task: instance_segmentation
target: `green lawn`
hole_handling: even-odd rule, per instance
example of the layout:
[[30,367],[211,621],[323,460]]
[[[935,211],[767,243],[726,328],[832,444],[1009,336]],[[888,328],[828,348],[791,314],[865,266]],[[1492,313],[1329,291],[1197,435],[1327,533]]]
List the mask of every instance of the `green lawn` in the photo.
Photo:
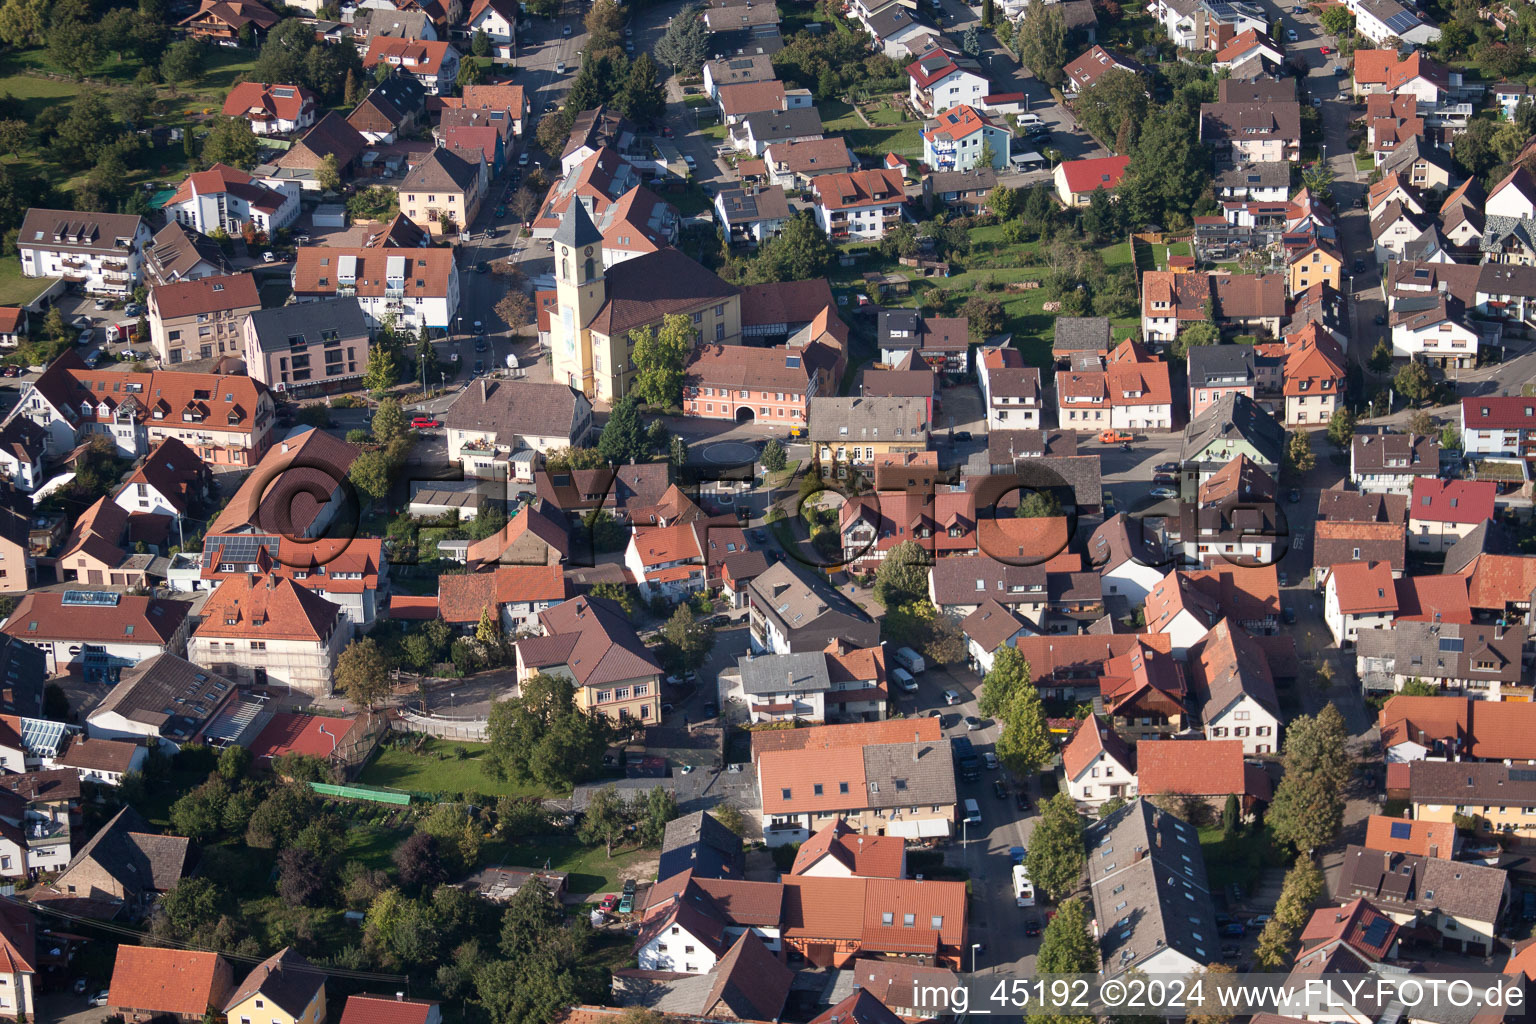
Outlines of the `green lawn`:
[[31,302],[44,290],[58,280],[51,278],[27,278],[22,275],[20,262],[17,258],[0,260],[0,305],[9,306],[22,306]]
[[410,835],[410,829],[393,829],[371,824],[354,824],[348,828],[344,838],[345,845],[339,856],[342,861],[358,861],[372,869],[386,870],[391,867],[394,850]]
[[[421,755],[400,747],[385,747],[365,769],[359,780],[363,784],[399,790],[434,793],[549,797],[555,795],[542,787],[495,780],[482,770],[480,758],[486,748],[485,744],[463,743],[433,739],[427,742]],[[459,759],[454,752],[461,746],[469,752],[468,758]],[[445,754],[446,758],[439,760],[437,754]]]
[[827,134],[840,134],[856,153],[881,155],[890,151],[908,157],[920,157],[922,152],[921,121],[904,119],[905,115],[888,104],[882,106],[875,116],[876,126],[869,127],[847,102],[829,99],[818,105]]
[[622,886],[622,871],[629,866],[656,857],[656,850],[633,847],[616,847],[613,857],[609,858],[604,847],[587,848],[574,840],[546,839],[488,844],[482,859],[485,863],[497,863],[510,866],[548,868],[569,872],[568,887],[572,893],[588,894],[617,890]]
[[1266,829],[1243,828],[1231,841],[1223,840],[1222,828],[1218,826],[1199,829],[1199,836],[1207,870],[1210,892],[1225,893],[1234,881],[1250,892],[1262,869],[1266,867],[1285,863],[1285,857],[1276,847]]

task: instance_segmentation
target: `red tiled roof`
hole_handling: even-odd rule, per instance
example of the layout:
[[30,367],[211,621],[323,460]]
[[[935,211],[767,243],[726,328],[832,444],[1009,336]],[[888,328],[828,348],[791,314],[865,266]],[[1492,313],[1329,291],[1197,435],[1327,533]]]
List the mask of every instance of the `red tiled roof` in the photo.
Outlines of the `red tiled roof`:
[[839,210],[904,201],[904,180],[898,171],[887,169],[873,169],[845,173],[821,175],[812,179],[811,186],[819,204],[830,210]]
[[353,719],[278,712],[247,747],[254,759],[273,758],[289,753],[298,753],[325,758],[329,756],[353,726]]
[[860,748],[864,746],[920,741],[939,741],[943,739],[942,729],[937,718],[926,717],[914,719],[891,719],[883,721],[814,726],[806,728],[765,730],[752,732],[752,750],[754,762],[768,751],[809,749],[828,750],[844,747]]
[[1415,477],[1409,508],[1409,520],[1466,524],[1474,524],[1493,520],[1497,484],[1491,481],[1442,480],[1430,477]]
[[437,1002],[432,1001],[392,998],[382,996],[350,995],[347,1000],[338,1024],[426,1024]]
[[1396,590],[1389,565],[1383,562],[1367,562],[1362,561],[1337,564],[1329,570],[1341,613],[1358,615],[1378,613],[1397,612],[1398,606]]
[[825,856],[832,856],[854,876],[865,877],[901,878],[904,864],[905,840],[895,836],[866,836],[856,832],[839,816],[802,843],[798,850],[790,875],[802,875]]
[[1129,156],[1111,156],[1106,157],[1064,161],[1059,166],[1065,178],[1068,190],[1074,194],[1090,193],[1101,186],[1108,191],[1115,189],[1125,173],[1129,162]]
[[238,169],[219,163],[205,171],[193,173],[183,180],[167,205],[177,205],[191,200],[195,197],[228,193],[239,196],[255,208],[267,213],[275,213],[285,202],[285,195]]
[[1129,770],[1134,760],[1128,748],[1111,726],[1103,722],[1095,715],[1091,715],[1080,726],[1063,752],[1063,765],[1067,781],[1077,780],[1099,754],[1104,753]]
[[1468,579],[1462,576],[1422,575],[1404,577],[1394,580],[1397,600],[1397,621],[1436,621],[1471,625],[1472,621],[1471,605],[1468,600]]
[[959,104],[938,114],[933,126],[924,132],[924,137],[930,140],[953,139],[961,139],[966,138],[988,127],[999,128],[997,124],[985,114],[966,104]]
[[1144,796],[1164,793],[1215,796],[1230,794],[1261,796],[1249,791],[1249,780],[1245,775],[1242,740],[1142,740],[1136,747],[1136,766],[1139,790]]
[[1354,79],[1357,84],[1378,84],[1385,85],[1390,71],[1397,63],[1398,53],[1394,50],[1361,49],[1354,52]]
[[397,38],[378,35],[371,40],[363,61],[365,68],[372,68],[382,61],[401,68],[414,75],[431,76],[439,74],[442,63],[449,49],[448,43],[439,41]]
[[[1315,911],[1305,926],[1300,937],[1302,955],[1329,942],[1342,941],[1378,960],[1385,958],[1395,942],[1398,934],[1398,926],[1364,899],[1359,898],[1339,908],[1327,907]],[[1366,845],[1370,849],[1389,849],[1378,847],[1368,839]],[[1373,816],[1371,822],[1375,822],[1378,816]]]
[[1373,814],[1368,817],[1365,846],[1370,849],[1437,857],[1443,859],[1453,859],[1456,842],[1455,828],[1451,822],[1416,820]]
[[307,641],[319,643],[329,637],[340,617],[341,608],[290,579],[273,574],[263,576],[240,574],[225,578],[203,606],[202,621],[193,636],[234,639]]
[[1467,429],[1536,429],[1536,402],[1529,398],[1505,396],[1462,397],[1461,404],[1462,417]]
[[167,1013],[200,1019],[213,1007],[223,1008],[225,997],[233,985],[230,966],[216,953],[124,944],[118,947],[107,1004],[111,1008],[153,1014]]
[[298,121],[306,106],[314,108],[318,101],[313,93],[301,86],[285,84],[269,84],[257,82],[242,82],[236,84],[227,96],[223,108],[224,116],[266,120],[274,119]]
[[1523,604],[1529,602],[1536,587],[1536,556],[1484,554],[1479,555],[1464,567],[1461,574],[1467,581],[1469,603],[1474,607],[1482,609],[1503,610],[1507,604]]

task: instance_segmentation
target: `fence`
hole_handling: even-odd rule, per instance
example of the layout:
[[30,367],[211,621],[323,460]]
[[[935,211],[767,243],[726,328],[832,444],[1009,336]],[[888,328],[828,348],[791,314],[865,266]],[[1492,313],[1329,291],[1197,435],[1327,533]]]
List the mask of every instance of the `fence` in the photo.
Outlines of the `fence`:
[[456,718],[424,714],[400,708],[392,719],[392,727],[398,731],[421,732],[435,738],[479,742],[488,742],[488,719]]
[[413,801],[410,793],[384,790],[352,785],[337,785],[325,783],[311,782],[310,786],[317,794],[345,799],[352,799],[396,805],[408,805]]

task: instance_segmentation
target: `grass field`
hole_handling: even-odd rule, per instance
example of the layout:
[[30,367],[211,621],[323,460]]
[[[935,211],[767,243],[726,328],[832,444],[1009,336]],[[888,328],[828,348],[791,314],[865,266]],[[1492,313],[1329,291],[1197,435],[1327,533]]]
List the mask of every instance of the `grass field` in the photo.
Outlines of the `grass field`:
[[920,157],[922,151],[921,122],[916,120],[904,120],[901,111],[893,109],[889,104],[883,105],[873,118],[877,122],[874,127],[867,126],[850,105],[840,100],[826,100],[819,105],[826,133],[841,135],[854,151],[863,154],[881,154],[892,152],[908,157]]
[[386,870],[390,868],[394,851],[410,834],[409,829],[394,829],[372,824],[350,825],[344,836],[345,844],[339,856],[344,861],[359,861],[370,869]]
[[[366,767],[359,780],[363,784],[408,791],[495,796],[555,796],[543,787],[495,780],[482,770],[481,757],[486,749],[485,744],[463,743],[432,739],[425,744],[421,755],[400,747],[387,747]],[[470,755],[463,759],[457,758],[455,750],[464,747]],[[437,754],[445,754],[446,758],[439,760]]]
[[545,839],[503,843],[487,844],[482,860],[487,863],[542,868],[547,864],[551,870],[561,870],[569,873],[568,886],[572,893],[589,894],[616,890],[621,887],[625,869],[632,865],[656,857],[656,851],[632,846],[615,848],[613,857],[609,858],[604,847],[586,847],[573,840]]
[[1213,893],[1225,893],[1234,881],[1250,892],[1259,874],[1265,867],[1284,863],[1284,858],[1266,829],[1243,828],[1230,841],[1224,840],[1221,826],[1199,828],[1200,841],[1206,864],[1210,888]]
[[58,280],[51,278],[27,278],[22,275],[20,261],[16,259],[0,260],[0,305],[11,306],[21,306],[30,303],[44,290]]

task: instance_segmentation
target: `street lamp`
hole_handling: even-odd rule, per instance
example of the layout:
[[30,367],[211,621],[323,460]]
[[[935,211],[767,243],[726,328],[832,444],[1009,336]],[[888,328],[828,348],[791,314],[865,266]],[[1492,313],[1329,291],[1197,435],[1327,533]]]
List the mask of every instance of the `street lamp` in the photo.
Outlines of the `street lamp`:
[[456,708],[456,693],[450,691],[450,708],[451,714]]
[[982,945],[981,943],[971,943],[972,963],[972,973],[974,974],[976,970],[976,962],[977,954]]

